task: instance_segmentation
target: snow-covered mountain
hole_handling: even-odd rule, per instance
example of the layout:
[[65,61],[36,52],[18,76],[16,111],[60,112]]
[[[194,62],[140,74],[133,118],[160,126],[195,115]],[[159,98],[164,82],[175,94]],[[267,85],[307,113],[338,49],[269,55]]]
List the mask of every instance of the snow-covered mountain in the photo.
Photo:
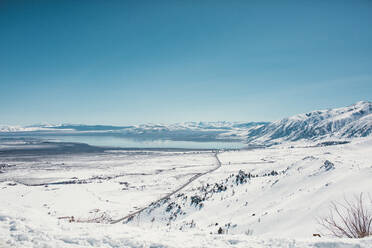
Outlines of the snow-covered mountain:
[[372,103],[368,101],[361,101],[347,107],[323,110],[319,110],[297,115],[273,122],[230,122],[226,121],[212,122],[189,122],[170,124],[148,124],[125,126],[97,125],[64,124],[54,125],[39,125],[20,127],[0,126],[0,132],[58,132],[69,135],[72,131],[75,135],[79,133],[94,135],[96,133],[103,135],[111,135],[142,139],[157,139],[191,141],[226,141],[237,140],[245,142],[249,144],[268,144],[279,143],[285,141],[295,141],[303,139],[310,140],[317,140],[325,138],[340,139],[346,139],[356,137],[364,137],[372,134]]
[[84,131],[115,131],[128,132],[139,133],[147,131],[177,131],[182,130],[199,131],[203,131],[212,130],[219,131],[251,128],[251,127],[264,124],[269,124],[269,122],[231,122],[227,121],[205,122],[187,122],[170,124],[154,123],[141,124],[137,125],[123,126],[101,125],[70,124],[47,125],[43,125],[45,124],[29,126],[30,127],[37,127],[43,129],[50,129]]
[[364,137],[370,135],[372,132],[372,103],[367,101],[361,101],[347,107],[324,110],[313,111],[308,113],[297,115],[274,122],[267,125],[264,125],[253,127],[246,131],[245,135],[248,142],[256,142],[260,143],[269,142],[294,141],[302,139],[312,139],[310,140],[325,138],[343,138]]

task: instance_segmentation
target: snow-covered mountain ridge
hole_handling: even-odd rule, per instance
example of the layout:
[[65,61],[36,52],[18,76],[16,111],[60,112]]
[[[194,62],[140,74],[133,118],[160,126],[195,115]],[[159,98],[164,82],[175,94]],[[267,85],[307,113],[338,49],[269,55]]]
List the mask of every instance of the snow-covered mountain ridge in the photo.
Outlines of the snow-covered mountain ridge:
[[302,139],[317,139],[327,137],[343,138],[362,137],[370,135],[372,131],[372,102],[362,101],[347,107],[315,111],[297,115],[274,122],[267,125],[251,129],[247,135],[247,141],[259,141],[264,142],[271,141],[278,141],[287,140],[294,141]]

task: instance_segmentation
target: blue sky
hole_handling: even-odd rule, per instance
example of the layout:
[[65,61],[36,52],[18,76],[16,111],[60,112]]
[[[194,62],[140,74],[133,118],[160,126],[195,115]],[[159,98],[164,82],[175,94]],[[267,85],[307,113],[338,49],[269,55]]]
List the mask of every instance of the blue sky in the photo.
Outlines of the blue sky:
[[214,121],[220,120],[243,121],[269,121],[316,109],[345,106],[361,100],[372,100],[372,1],[217,1],[179,1],[24,1],[0,0],[0,124],[69,123],[131,124],[151,122]]

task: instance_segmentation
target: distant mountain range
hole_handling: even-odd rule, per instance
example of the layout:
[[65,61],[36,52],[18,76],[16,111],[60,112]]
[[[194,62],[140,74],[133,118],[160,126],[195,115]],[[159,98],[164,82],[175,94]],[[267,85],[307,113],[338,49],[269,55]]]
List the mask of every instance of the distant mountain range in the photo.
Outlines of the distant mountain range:
[[189,122],[166,125],[160,124],[148,124],[128,126],[92,125],[67,124],[55,125],[36,125],[23,127],[5,126],[0,126],[0,133],[18,133],[31,132],[54,133],[69,135],[112,135],[132,138],[149,139],[164,139],[177,140],[210,141],[220,140],[223,141],[231,141],[236,140],[254,144],[277,143],[285,141],[295,141],[303,139],[312,140],[327,138],[331,138],[344,139],[356,137],[364,137],[372,134],[372,103],[368,101],[362,101],[347,107],[324,110],[320,110],[294,116],[273,122],[229,122],[225,121],[219,122]]

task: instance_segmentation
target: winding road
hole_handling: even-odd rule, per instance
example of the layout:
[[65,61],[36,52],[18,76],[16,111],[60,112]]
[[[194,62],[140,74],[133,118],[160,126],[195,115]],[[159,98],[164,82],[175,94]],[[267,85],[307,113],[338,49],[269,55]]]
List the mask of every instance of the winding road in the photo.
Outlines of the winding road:
[[163,197],[151,203],[147,206],[140,209],[126,216],[116,220],[112,221],[111,224],[115,224],[123,221],[135,216],[136,215],[142,212],[151,206],[168,198],[177,193],[193,182],[200,177],[213,172],[220,168],[222,165],[222,164],[218,157],[218,152],[217,150],[214,154],[215,159],[216,157],[217,162],[217,166],[205,172],[201,173],[199,173],[190,178],[186,183],[180,186],[180,187],[169,193]]

